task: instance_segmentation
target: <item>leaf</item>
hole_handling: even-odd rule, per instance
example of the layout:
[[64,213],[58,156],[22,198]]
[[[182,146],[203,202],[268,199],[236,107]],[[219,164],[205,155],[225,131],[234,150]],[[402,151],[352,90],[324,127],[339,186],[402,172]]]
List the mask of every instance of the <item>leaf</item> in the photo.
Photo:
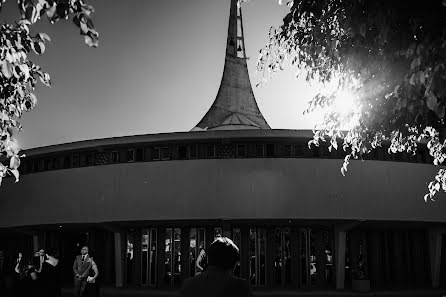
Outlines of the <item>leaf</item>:
[[11,78],[13,74],[12,73],[12,68],[11,64],[7,61],[6,60],[2,60],[1,63],[1,71],[4,76],[9,79],[10,78]]
[[364,38],[366,34],[366,24],[364,23],[363,22],[360,26],[360,33]]
[[431,92],[429,92],[428,97],[426,101],[427,106],[430,110],[435,111],[436,111],[437,107],[437,99],[435,95]]
[[29,68],[26,64],[20,64],[22,65],[18,65],[18,66],[23,74],[24,74],[25,78],[25,82],[30,77]]
[[42,42],[38,42],[41,52],[41,54],[43,54],[45,50],[45,44]]
[[33,42],[31,43],[32,49],[33,49],[35,53],[39,55],[43,53],[44,49],[43,50],[42,52],[41,45],[42,44],[44,43],[38,42]]
[[425,73],[423,71],[419,71],[418,74],[418,76],[420,84],[424,85],[425,83]]
[[9,171],[13,174],[16,179],[15,182],[18,182],[19,181],[19,177],[20,175],[18,170],[16,169],[10,169]]
[[9,167],[12,169],[17,169],[20,165],[20,158],[16,155],[15,155],[10,158],[10,163]]
[[29,96],[32,103],[34,105],[36,104],[37,100],[36,96],[32,93],[29,93]]
[[409,82],[411,85],[415,85],[416,84],[415,81],[415,73],[413,74],[412,75],[409,80]]
[[439,105],[436,111],[437,116],[441,119],[443,119],[445,115],[446,108],[445,105]]
[[98,37],[90,31],[86,36],[85,34],[85,42],[88,46],[93,47],[98,47]]
[[57,19],[56,8],[57,8],[56,3],[55,1],[52,6],[47,10],[47,15],[48,19],[52,22]]
[[45,33],[39,33],[38,35],[41,40],[44,41],[51,41],[50,37]]

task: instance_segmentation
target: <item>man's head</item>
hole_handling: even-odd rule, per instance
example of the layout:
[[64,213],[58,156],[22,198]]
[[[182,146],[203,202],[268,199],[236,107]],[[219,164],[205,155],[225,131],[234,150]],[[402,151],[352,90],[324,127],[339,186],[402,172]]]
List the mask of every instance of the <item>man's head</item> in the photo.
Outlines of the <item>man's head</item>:
[[215,266],[221,268],[225,270],[232,270],[235,266],[239,259],[239,251],[238,247],[234,244],[232,240],[226,237],[219,237],[209,246],[207,254],[208,258],[208,264],[211,266]]
[[43,257],[45,254],[45,250],[43,249],[41,249],[38,251],[39,255],[39,256]]
[[87,246],[83,246],[81,250],[81,254],[84,255],[88,254],[88,247]]

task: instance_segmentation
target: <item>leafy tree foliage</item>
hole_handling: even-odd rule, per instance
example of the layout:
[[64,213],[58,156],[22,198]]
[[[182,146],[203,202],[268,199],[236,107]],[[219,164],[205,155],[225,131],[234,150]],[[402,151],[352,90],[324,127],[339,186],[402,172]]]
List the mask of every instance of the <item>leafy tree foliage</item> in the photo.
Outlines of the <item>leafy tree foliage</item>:
[[[326,108],[324,120],[315,127],[314,139],[308,144],[318,145],[322,141],[330,141],[329,149],[337,149],[340,138],[343,147],[348,153],[341,170],[344,175],[350,158],[359,158],[385,143],[390,144],[389,153],[406,152],[414,154],[419,143],[426,143],[435,165],[441,165],[446,159],[446,136],[445,121],[446,97],[446,0],[411,1],[397,0],[302,0],[289,3],[290,11],[279,28],[271,29],[269,43],[261,50],[257,66],[259,71],[265,71],[271,75],[286,66],[295,65],[306,75],[306,80],[322,84],[335,83],[336,89],[329,94],[320,93],[310,100],[307,113],[319,108]],[[446,169],[441,169],[429,185],[425,200],[432,199],[440,189],[446,190]],[[353,94],[357,107],[344,114],[332,107],[347,93]]]
[[[30,111],[36,104],[36,97],[33,93],[39,79],[43,84],[50,86],[50,76],[39,66],[32,62],[28,57],[33,53],[41,56],[45,51],[45,44],[50,41],[50,37],[44,33],[31,34],[30,29],[41,17],[46,17],[52,24],[61,19],[71,19],[80,30],[80,34],[84,36],[86,44],[91,47],[98,47],[98,34],[93,25],[90,14],[94,12],[93,6],[85,4],[83,0],[17,0],[21,17],[13,24],[2,24],[0,28],[0,156],[9,160],[0,164],[0,182],[8,174],[13,174],[18,182],[19,176],[20,156],[20,149],[12,137],[13,129],[22,130],[19,120],[24,111]],[[6,0],[0,0],[0,11],[2,6]]]

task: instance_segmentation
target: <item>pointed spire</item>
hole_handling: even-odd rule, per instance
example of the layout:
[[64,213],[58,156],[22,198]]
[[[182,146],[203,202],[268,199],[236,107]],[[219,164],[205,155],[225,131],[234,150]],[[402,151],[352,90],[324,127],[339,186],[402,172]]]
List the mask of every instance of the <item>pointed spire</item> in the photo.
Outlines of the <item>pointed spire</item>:
[[271,129],[257,106],[250,81],[246,60],[245,44],[244,39],[241,9],[238,0],[231,0],[225,62],[223,74],[219,90],[217,94],[216,98],[211,107],[201,121],[191,131],[206,130],[230,130],[253,129]]

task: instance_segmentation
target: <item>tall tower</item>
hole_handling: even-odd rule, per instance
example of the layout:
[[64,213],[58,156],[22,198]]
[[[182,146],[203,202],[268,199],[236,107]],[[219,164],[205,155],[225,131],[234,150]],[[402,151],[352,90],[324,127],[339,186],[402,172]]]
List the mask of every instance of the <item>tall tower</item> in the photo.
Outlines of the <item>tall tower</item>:
[[246,58],[241,9],[238,0],[231,0],[225,62],[223,74],[220,86],[215,100],[209,110],[201,120],[191,131],[212,130],[231,130],[254,129],[271,129],[259,109],[255,99],[250,81],[247,67]]

